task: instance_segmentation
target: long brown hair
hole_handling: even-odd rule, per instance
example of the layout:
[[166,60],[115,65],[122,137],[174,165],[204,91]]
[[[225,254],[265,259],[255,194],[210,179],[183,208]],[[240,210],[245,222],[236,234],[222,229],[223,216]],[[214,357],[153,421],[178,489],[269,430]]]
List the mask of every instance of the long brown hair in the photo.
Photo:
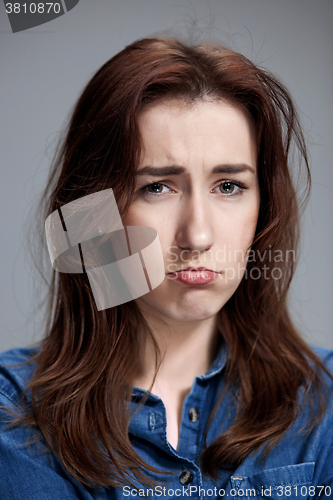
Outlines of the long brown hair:
[[[271,264],[270,255],[275,251],[298,250],[300,191],[294,187],[299,171],[305,173],[303,195],[308,196],[310,177],[305,143],[292,99],[283,85],[271,74],[255,65],[242,55],[215,44],[187,45],[175,39],[149,38],[133,43],[111,59],[93,76],[76,104],[64,141],[54,164],[43,198],[43,219],[63,205],[83,196],[112,187],[122,216],[129,207],[134,187],[134,174],[140,158],[141,140],[138,125],[138,115],[145,107],[162,99],[176,97],[191,102],[205,98],[225,99],[242,107],[252,117],[256,132],[260,194],[261,204],[253,251],[261,254],[261,260],[248,260],[247,273],[256,267],[260,271]],[[152,334],[134,301],[102,311],[97,310],[86,275],[54,273],[50,289],[46,336],[36,356],[37,366],[30,384],[33,412],[24,421],[37,427],[69,473],[82,483],[108,486],[128,482],[130,474],[144,482],[148,480],[145,471],[154,470],[135,453],[128,436],[129,404],[132,386],[126,381],[132,380],[136,365],[136,354],[145,336]],[[287,307],[287,294],[295,269],[295,258],[279,261],[280,279],[265,279],[264,273],[254,279],[244,277],[235,293],[220,311],[218,321],[219,329],[228,346],[227,387],[237,387],[237,415],[233,425],[203,451],[200,459],[203,472],[215,478],[219,467],[236,467],[252,452],[262,448],[268,453],[295,421],[299,410],[298,391],[302,385],[313,407],[319,397],[319,410],[310,425],[317,423],[324,412],[320,375],[326,368],[300,337],[291,321]],[[300,154],[292,169],[290,161],[293,143]]]

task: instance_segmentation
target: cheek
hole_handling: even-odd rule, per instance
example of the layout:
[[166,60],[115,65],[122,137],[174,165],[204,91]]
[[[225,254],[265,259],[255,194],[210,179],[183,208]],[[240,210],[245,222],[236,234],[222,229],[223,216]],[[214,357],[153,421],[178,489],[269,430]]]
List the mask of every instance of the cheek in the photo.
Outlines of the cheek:
[[141,210],[135,207],[132,207],[123,219],[123,224],[127,226],[145,226],[152,227],[157,230],[158,229],[156,217],[154,217],[154,214],[151,210],[150,212],[146,210]]
[[127,213],[122,219],[124,226],[132,226],[139,225],[138,222],[139,219],[140,221],[140,215],[136,209],[130,208]]
[[171,252],[173,247],[172,247],[174,240],[173,236],[174,234],[174,229],[172,225],[172,221],[170,218],[167,220],[159,215],[157,216],[156,212],[152,209],[148,211],[146,210],[141,210],[137,207],[133,207],[123,219],[124,226],[144,226],[151,227],[156,230],[158,235],[164,258],[165,259],[171,248]]
[[221,225],[221,230],[218,236],[218,247],[221,249],[218,255],[217,261],[220,262],[220,256],[221,254],[226,267],[226,268],[230,267],[232,269],[243,269],[247,262],[248,256],[248,250],[252,245],[254,239],[257,222],[257,214],[256,212],[251,216],[236,216],[229,219],[228,222],[224,221],[224,225]]
[[254,238],[257,222],[257,215],[253,215],[255,216],[249,216],[242,220],[239,224],[240,232],[240,237],[239,235],[241,245],[246,247],[252,244],[252,242]]
[[216,221],[216,227],[219,228],[216,233],[218,239],[223,238],[228,244],[228,239],[232,245],[238,246],[241,248],[245,245],[250,244],[255,233],[257,222],[257,212],[252,215],[248,212],[245,214],[232,214],[227,217],[223,217],[218,221]]

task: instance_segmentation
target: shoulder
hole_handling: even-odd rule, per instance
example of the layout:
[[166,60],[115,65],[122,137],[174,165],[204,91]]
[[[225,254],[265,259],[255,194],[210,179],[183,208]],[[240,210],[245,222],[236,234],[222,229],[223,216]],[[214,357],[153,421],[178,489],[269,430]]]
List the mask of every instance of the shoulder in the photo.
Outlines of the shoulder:
[[310,345],[311,348],[323,362],[329,366],[333,369],[333,349],[326,348],[324,347]]
[[0,353],[0,405],[7,405],[11,403],[15,405],[18,404],[22,394],[30,380],[33,374],[36,364],[32,360],[34,356],[38,352],[38,348],[17,348]]
[[[322,347],[314,346],[310,346],[312,350],[318,357],[322,362],[326,368],[327,370],[331,375],[332,378],[333,376],[333,349],[330,349]],[[333,390],[333,380],[326,373],[324,376],[324,383]]]
[[[324,399],[326,404],[326,418],[329,417],[332,421],[333,413],[333,349],[315,346],[310,346],[311,349],[319,359],[322,363],[326,370],[326,371],[319,369],[318,373],[321,381],[321,387],[319,388]],[[317,397],[315,399],[317,402]]]
[[[57,500],[70,500],[87,499],[92,500],[93,497],[70,477],[62,467],[55,454],[51,453],[42,436],[37,430],[32,427],[20,424],[13,426],[9,425],[12,419],[8,410],[16,410],[23,403],[30,403],[28,394],[25,390],[33,374],[36,364],[33,360],[34,355],[38,353],[38,348],[19,348],[0,353],[0,462],[1,466],[0,483],[0,494],[1,500],[11,500],[21,498],[28,500],[44,500],[48,499]],[[24,393],[25,401],[21,401]]]

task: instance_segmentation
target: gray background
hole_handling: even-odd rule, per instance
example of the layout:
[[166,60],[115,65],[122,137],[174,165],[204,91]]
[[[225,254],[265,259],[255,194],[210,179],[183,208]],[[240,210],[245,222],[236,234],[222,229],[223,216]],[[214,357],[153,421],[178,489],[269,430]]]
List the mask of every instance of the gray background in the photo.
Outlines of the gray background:
[[333,185],[332,152],[333,0],[174,0],[81,0],[75,8],[63,16],[46,24],[13,35],[2,1],[0,5],[0,110],[0,145],[1,169],[0,196],[1,212],[0,350],[36,342],[40,336],[41,317],[36,288],[39,284],[26,257],[26,243],[30,214],[44,185],[54,144],[79,93],[92,75],[103,63],[127,44],[138,38],[167,31],[174,35],[202,31],[205,37],[223,42],[279,75],[290,90],[298,105],[308,141],[313,179],[312,195],[303,220],[303,239],[301,260],[291,290],[290,306],[297,325],[308,342],[333,348],[333,325],[332,193]]

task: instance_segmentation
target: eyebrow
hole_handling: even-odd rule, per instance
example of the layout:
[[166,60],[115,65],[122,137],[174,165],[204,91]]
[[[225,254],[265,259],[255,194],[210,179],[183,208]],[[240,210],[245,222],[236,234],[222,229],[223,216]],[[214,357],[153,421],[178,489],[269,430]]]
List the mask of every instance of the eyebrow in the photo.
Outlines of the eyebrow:
[[[186,169],[182,167],[175,165],[171,165],[173,166],[159,167],[145,166],[136,172],[136,176],[137,175],[165,176],[178,175],[185,173]],[[218,174],[222,173],[229,174],[237,174],[246,171],[248,171],[255,174],[255,170],[247,164],[225,164],[221,165],[218,165],[213,168],[211,172],[213,174]]]

